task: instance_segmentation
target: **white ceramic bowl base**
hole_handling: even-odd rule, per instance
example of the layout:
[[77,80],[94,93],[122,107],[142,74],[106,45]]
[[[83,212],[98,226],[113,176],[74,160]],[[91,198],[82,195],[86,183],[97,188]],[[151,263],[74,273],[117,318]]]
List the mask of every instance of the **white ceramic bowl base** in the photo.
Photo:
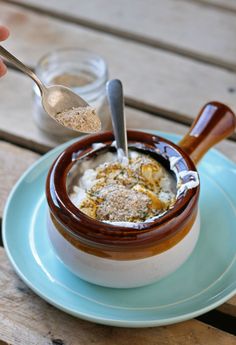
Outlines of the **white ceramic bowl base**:
[[178,243],[173,247],[166,251],[156,255],[147,258],[134,260],[114,260],[103,258],[89,254],[76,248],[61,235],[55,227],[48,215],[48,234],[55,252],[58,257],[67,267],[71,271],[82,279],[95,284],[108,287],[123,288],[140,287],[154,282],[163,278],[178,269],[187,259],[192,252],[197,242],[200,229],[200,218],[198,213],[197,217],[189,233]]

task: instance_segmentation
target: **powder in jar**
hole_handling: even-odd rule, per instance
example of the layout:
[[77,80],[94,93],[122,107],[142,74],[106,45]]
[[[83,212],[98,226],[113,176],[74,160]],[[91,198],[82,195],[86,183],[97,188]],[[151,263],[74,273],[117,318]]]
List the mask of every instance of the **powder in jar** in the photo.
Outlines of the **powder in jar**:
[[91,83],[95,81],[95,77],[93,75],[83,74],[81,71],[79,75],[75,74],[65,73],[63,73],[54,77],[51,81],[51,85],[52,84],[62,85],[70,88],[73,87],[81,87]]

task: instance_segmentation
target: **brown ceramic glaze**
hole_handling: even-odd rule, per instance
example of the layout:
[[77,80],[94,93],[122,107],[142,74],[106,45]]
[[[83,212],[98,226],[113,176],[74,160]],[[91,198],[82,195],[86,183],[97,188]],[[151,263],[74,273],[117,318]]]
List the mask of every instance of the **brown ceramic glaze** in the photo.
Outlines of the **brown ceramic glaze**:
[[196,217],[197,208],[188,220],[182,224],[178,231],[172,236],[166,237],[164,241],[160,241],[151,243],[149,242],[140,246],[131,246],[126,250],[127,246],[120,248],[116,246],[113,247],[112,250],[106,246],[92,246],[80,240],[61,225],[55,218],[52,213],[50,214],[52,222],[57,229],[63,237],[67,240],[75,247],[87,253],[95,255],[99,257],[107,258],[115,260],[133,260],[152,256],[163,252],[169,249],[175,245],[185,237],[191,229]]
[[[195,220],[197,214],[199,193],[200,186],[187,190],[185,194],[178,196],[174,207],[162,216],[153,221],[142,223],[133,224],[128,227],[117,226],[92,219],[80,211],[70,200],[67,193],[66,185],[67,175],[74,163],[85,155],[89,158],[111,148],[114,138],[112,132],[107,132],[85,137],[68,147],[54,162],[49,172],[47,180],[46,191],[48,203],[52,220],[59,232],[74,246],[86,252],[103,257],[121,260],[127,260],[147,257],[165,251],[179,242],[190,230]],[[137,131],[128,131],[128,138],[129,148],[134,148],[151,155],[162,163],[170,171],[169,157],[180,158],[176,164],[177,171],[196,171],[195,164],[210,147],[234,131],[236,123],[234,114],[229,108],[222,104],[213,101],[204,107],[188,133],[181,141],[178,146],[167,140],[158,136]],[[91,146],[95,143],[104,143],[105,147],[95,152]]]

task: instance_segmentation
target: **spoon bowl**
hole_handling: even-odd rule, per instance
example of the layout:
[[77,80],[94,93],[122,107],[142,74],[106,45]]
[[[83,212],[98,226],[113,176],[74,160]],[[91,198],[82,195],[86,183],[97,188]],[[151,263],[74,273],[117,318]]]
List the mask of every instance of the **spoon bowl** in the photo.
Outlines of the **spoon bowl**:
[[88,107],[89,105],[87,102],[68,88],[63,86],[57,85],[53,85],[43,89],[42,96],[42,104],[45,110],[51,117],[57,121],[56,117],[55,116],[59,113],[61,113],[66,110],[73,108],[84,107]]

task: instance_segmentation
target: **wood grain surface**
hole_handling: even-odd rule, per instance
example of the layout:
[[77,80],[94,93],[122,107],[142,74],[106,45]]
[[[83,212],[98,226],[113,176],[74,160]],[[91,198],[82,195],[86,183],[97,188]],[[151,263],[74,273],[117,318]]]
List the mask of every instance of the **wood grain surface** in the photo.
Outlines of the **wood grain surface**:
[[52,147],[64,139],[54,140],[50,138],[36,127],[33,118],[33,92],[32,90],[33,82],[28,78],[22,74],[14,71],[8,71],[7,75],[0,80],[0,93],[1,97],[0,106],[0,138],[1,138],[39,152],[45,152]]
[[30,151],[0,140],[0,163],[1,161],[0,170],[0,218],[2,218],[3,209],[5,205],[8,196],[12,188],[16,182],[26,169],[35,161],[39,158],[39,155],[35,153]]
[[[17,0],[18,3],[25,4],[48,10],[55,16],[59,14],[61,18],[70,21],[76,21],[86,26],[110,32],[119,36],[131,38],[134,40],[196,59],[209,62],[227,68],[231,68],[236,70],[236,43],[235,36],[236,26],[235,13],[221,11],[216,7],[205,7],[201,1],[171,0],[146,0],[145,3],[141,0],[132,1],[120,0],[115,2],[107,0],[94,0],[79,2],[75,0],[60,1],[54,0],[49,1],[45,0]],[[235,2],[231,1],[217,1],[223,6],[235,6]]]
[[146,110],[162,114],[168,117],[177,119],[189,124],[196,115],[202,105],[210,100],[216,100],[224,102],[236,110],[236,73],[234,73],[201,63],[151,47],[146,46],[107,34],[84,28],[80,26],[63,22],[47,16],[39,15],[15,6],[6,5],[1,2],[0,21],[8,25],[11,31],[11,36],[5,45],[22,60],[27,63],[35,66],[37,60],[46,53],[60,47],[77,47],[94,51],[104,57],[108,62],[111,78],[116,77],[122,80],[127,101],[131,105]]
[[[76,47],[93,51],[104,57],[108,61],[111,78],[118,77],[123,81],[127,105],[126,110],[128,128],[151,128],[183,135],[188,129],[183,123],[190,124],[204,103],[210,100],[217,100],[227,103],[236,112],[236,42],[235,38],[236,26],[236,2],[232,0],[148,0],[144,3],[140,0],[130,1],[121,0],[117,2],[106,0],[75,1],[18,0],[12,1],[0,1],[0,24],[5,23],[11,29],[11,37],[4,45],[26,63],[35,68],[38,59],[47,52],[64,47]],[[3,248],[0,248],[0,345],[12,344],[23,345],[84,345],[88,344],[103,345],[151,344],[176,345],[211,345],[215,344],[236,345],[236,337],[196,320],[185,322],[170,326],[145,329],[127,329],[102,326],[69,316],[50,305],[33,293],[15,274]],[[14,70],[10,70],[0,83],[0,221],[7,196],[16,181],[28,167],[44,153],[65,140],[62,138],[50,138],[36,127],[33,120],[32,81]],[[226,140],[217,145],[218,149],[231,159],[236,162],[236,142]],[[236,295],[217,309],[236,318]],[[29,6],[32,10],[27,10],[24,6]]]
[[126,345],[130,344],[147,345],[154,345],[158,344],[169,345],[213,345],[217,344],[226,345],[235,345],[235,338],[234,336],[207,325],[199,321],[193,320],[169,326],[141,329],[118,328],[99,325],[82,320],[68,315],[56,309],[37,296],[16,276],[11,267],[3,249],[0,250],[0,338],[10,344],[15,345],[88,345],[92,344],[97,345]]

